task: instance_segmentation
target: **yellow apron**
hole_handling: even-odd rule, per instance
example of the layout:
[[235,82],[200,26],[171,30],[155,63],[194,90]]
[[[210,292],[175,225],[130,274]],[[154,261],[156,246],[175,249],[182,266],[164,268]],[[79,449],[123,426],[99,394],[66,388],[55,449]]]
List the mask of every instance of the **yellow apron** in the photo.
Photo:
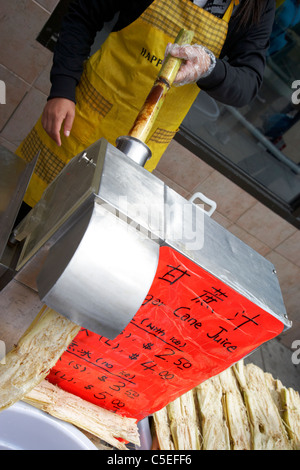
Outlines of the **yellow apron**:
[[[32,177],[24,199],[26,203],[33,207],[40,198],[45,189],[70,159],[103,136],[114,146],[118,136],[127,135],[150,90],[159,71],[167,43],[173,42],[181,28],[191,29],[195,32],[193,43],[206,45],[218,58],[227,35],[228,25],[234,5],[240,1],[232,0],[223,18],[218,18],[188,0],[155,0],[138,19],[120,31],[111,33],[103,45],[85,64],[81,80],[76,89],[76,114],[70,136],[67,138],[62,135],[62,146],[58,147],[42,128],[41,117],[35,126],[15,152],[29,162],[39,150],[41,151],[35,172]],[[152,156],[145,166],[147,170],[152,171],[177,131],[199,92],[199,88],[195,83],[179,87],[172,87],[169,91],[159,115],[146,142],[152,152]]]

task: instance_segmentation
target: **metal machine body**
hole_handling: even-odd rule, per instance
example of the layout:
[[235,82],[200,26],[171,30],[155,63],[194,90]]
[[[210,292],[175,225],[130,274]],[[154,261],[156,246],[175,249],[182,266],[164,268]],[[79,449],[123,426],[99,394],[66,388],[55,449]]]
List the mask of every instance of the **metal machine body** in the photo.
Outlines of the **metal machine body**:
[[12,279],[15,273],[14,269],[18,259],[20,251],[18,246],[9,246],[8,242],[29,181],[33,172],[37,161],[38,155],[36,155],[30,163],[27,163],[19,157],[4,147],[0,146],[0,238],[0,290]]
[[155,275],[159,254],[159,248],[163,245],[170,246],[281,321],[286,329],[290,327],[275,270],[272,264],[213,220],[195,203],[188,201],[104,139],[100,139],[82,153],[74,157],[47,189],[40,201],[18,228],[15,235],[18,240],[25,240],[17,268],[21,272],[47,247],[46,258],[37,275],[37,288],[42,301],[80,325],[112,339],[119,334],[134,316],[147,294]]

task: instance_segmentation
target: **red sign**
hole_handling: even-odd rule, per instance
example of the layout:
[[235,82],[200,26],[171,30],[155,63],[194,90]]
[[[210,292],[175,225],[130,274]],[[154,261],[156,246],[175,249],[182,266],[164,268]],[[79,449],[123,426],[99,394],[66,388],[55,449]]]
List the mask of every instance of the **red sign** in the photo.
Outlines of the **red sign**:
[[99,406],[139,420],[160,409],[181,395],[207,379],[221,372],[247,355],[263,343],[278,335],[283,329],[283,324],[273,316],[179,253],[168,247],[162,247],[156,275],[149,292],[139,310],[117,339],[111,340],[85,329],[80,331],[48,376],[48,380],[65,390]]

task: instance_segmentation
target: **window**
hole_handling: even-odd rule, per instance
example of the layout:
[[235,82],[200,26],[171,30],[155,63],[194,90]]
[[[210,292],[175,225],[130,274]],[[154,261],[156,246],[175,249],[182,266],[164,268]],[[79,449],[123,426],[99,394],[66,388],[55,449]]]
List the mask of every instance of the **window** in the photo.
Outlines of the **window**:
[[300,2],[296,0],[286,0],[283,4],[277,9],[263,84],[258,96],[250,105],[238,109],[223,105],[215,101],[202,91],[183,122],[176,139],[212,166],[238,184],[263,203],[295,226],[300,228],[300,57]]
[[60,0],[48,20],[39,34],[37,38],[37,41],[48,49],[53,52],[57,42],[60,30],[63,17],[67,11],[70,3],[73,0]]

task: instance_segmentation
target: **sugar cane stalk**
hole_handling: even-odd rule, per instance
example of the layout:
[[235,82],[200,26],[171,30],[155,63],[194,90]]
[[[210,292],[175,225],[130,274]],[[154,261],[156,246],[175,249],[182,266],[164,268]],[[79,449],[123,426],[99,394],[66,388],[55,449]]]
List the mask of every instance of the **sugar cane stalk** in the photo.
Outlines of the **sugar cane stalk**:
[[0,366],[0,412],[21,399],[43,380],[59,359],[70,343],[80,330],[80,326],[76,325],[50,308],[44,306],[41,310],[37,317],[19,340],[17,345],[5,356],[4,364]]
[[72,394],[61,389],[57,386],[50,383],[45,379],[26,395],[22,400],[31,405],[57,418],[70,423],[90,433],[113,446],[121,450],[127,450],[125,443],[119,441],[119,437],[140,447],[140,441],[138,428],[135,419],[125,417],[84,400]]
[[[183,60],[173,57],[169,54],[166,58],[150,92],[147,97],[144,104],[135,121],[129,133],[129,135],[140,140],[140,141],[145,142],[158,115],[168,91],[172,85]],[[175,40],[175,43],[181,45],[191,43],[194,33],[188,30],[182,29],[179,33]]]

